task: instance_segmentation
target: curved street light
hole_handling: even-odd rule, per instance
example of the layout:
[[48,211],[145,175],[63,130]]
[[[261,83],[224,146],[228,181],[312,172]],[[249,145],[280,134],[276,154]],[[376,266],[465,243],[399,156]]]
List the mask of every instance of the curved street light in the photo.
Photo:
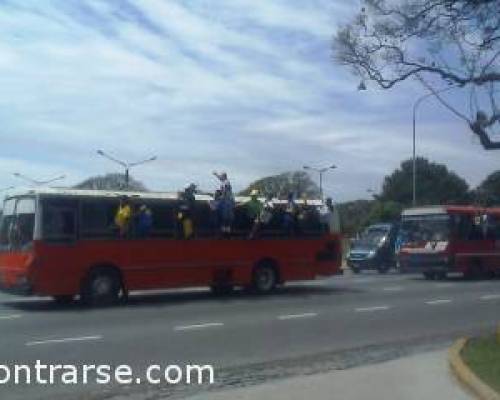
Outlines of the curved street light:
[[66,177],[65,175],[61,175],[50,179],[48,180],[37,180],[17,172],[16,172],[12,175],[18,178],[26,181],[35,186],[39,186],[46,185],[59,180],[65,179]]
[[416,157],[416,112],[420,104],[427,99],[435,96],[440,93],[455,89],[455,87],[451,86],[453,87],[448,87],[441,90],[431,92],[424,95],[420,97],[414,102],[413,107],[412,121],[413,133],[413,139],[412,170],[412,205],[415,207],[417,203],[416,197],[417,181],[416,172],[417,174]]
[[155,156],[136,162],[132,162],[132,163],[120,160],[108,154],[102,150],[98,149],[100,150],[97,150],[97,154],[101,156],[122,166],[125,170],[125,188],[128,189],[129,185],[129,170],[133,167],[157,160],[157,157]]
[[322,168],[316,168],[306,165],[303,166],[303,169],[313,171],[319,174],[319,187],[321,200],[323,200],[323,187],[322,189],[323,174],[332,169],[336,169],[338,167],[337,166],[333,164],[329,166]]

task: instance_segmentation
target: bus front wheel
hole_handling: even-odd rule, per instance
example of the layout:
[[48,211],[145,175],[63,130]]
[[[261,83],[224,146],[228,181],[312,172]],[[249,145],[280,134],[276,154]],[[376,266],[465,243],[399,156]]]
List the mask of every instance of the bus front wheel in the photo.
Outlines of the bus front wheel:
[[119,273],[115,269],[107,268],[98,268],[93,270],[89,273],[82,286],[81,297],[83,304],[93,306],[102,306],[114,304],[118,302],[120,293],[122,286]]
[[278,282],[278,276],[276,264],[270,261],[260,262],[254,269],[253,276],[252,285],[254,290],[258,293],[263,294],[272,292],[275,288]]

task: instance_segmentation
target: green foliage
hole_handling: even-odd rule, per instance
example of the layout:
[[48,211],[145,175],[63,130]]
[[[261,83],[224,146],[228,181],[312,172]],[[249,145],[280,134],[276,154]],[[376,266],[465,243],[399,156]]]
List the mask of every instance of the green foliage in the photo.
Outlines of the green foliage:
[[[449,171],[445,165],[432,162],[424,158],[419,157],[416,161],[417,185],[417,205],[461,204],[470,202],[469,188],[466,181],[453,172]],[[402,162],[400,168],[396,170],[390,175],[385,178],[381,195],[379,200],[386,201],[392,201],[400,204],[403,206],[410,206],[412,203],[412,187],[413,165],[412,160],[407,160]]]
[[478,187],[474,192],[475,201],[482,205],[487,206],[500,206],[500,171],[497,171],[490,174]]
[[251,183],[247,188],[240,192],[240,195],[249,195],[252,190],[256,189],[263,195],[271,195],[278,198],[287,198],[289,193],[293,193],[298,197],[305,196],[310,199],[316,198],[320,197],[319,187],[317,185],[305,171],[293,171],[263,178]]
[[402,205],[400,203],[393,201],[376,201],[373,205],[367,218],[366,225],[368,225],[380,222],[393,222],[398,220],[403,209]]
[[356,200],[350,202],[342,203],[338,205],[341,224],[343,234],[349,237],[354,235],[363,227],[367,224],[374,204],[374,200]]
[[[73,187],[76,189],[108,190],[125,190],[125,175],[118,173],[112,173],[102,176],[97,176],[91,177]],[[140,182],[136,180],[129,176],[129,184],[127,190],[134,191],[147,191],[146,187]]]

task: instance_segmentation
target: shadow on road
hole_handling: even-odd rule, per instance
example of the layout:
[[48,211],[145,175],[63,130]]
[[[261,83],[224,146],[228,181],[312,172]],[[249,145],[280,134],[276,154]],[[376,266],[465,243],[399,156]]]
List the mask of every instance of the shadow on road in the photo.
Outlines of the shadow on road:
[[133,293],[128,298],[113,306],[91,308],[83,306],[77,299],[72,303],[63,305],[57,304],[49,298],[41,298],[33,299],[25,298],[21,300],[4,301],[0,304],[5,307],[25,312],[63,312],[72,311],[87,312],[107,308],[116,309],[134,307],[175,306],[187,304],[205,303],[210,304],[237,304],[243,300],[247,300],[256,303],[279,299],[286,299],[309,298],[315,296],[338,296],[353,293],[364,292],[360,289],[347,287],[329,286],[302,283],[295,285],[288,285],[277,288],[272,294],[259,295],[243,289],[236,289],[230,293],[222,295],[215,295],[207,288],[183,289]]

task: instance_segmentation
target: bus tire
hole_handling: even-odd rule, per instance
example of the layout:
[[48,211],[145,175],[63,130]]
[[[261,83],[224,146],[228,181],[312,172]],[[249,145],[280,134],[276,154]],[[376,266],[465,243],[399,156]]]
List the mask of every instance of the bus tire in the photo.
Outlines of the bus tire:
[[115,304],[118,302],[123,286],[121,276],[118,270],[113,267],[98,267],[92,269],[84,280],[81,291],[81,300],[83,304],[90,306],[105,306]]
[[54,302],[58,305],[67,305],[71,304],[74,300],[74,296],[72,295],[56,295],[52,297]]
[[423,275],[426,280],[433,280],[435,278],[435,274],[432,272],[423,272]]
[[261,294],[271,293],[275,289],[279,279],[278,268],[275,262],[271,260],[265,260],[258,263],[255,267],[253,271],[252,278],[252,287],[255,292]]

